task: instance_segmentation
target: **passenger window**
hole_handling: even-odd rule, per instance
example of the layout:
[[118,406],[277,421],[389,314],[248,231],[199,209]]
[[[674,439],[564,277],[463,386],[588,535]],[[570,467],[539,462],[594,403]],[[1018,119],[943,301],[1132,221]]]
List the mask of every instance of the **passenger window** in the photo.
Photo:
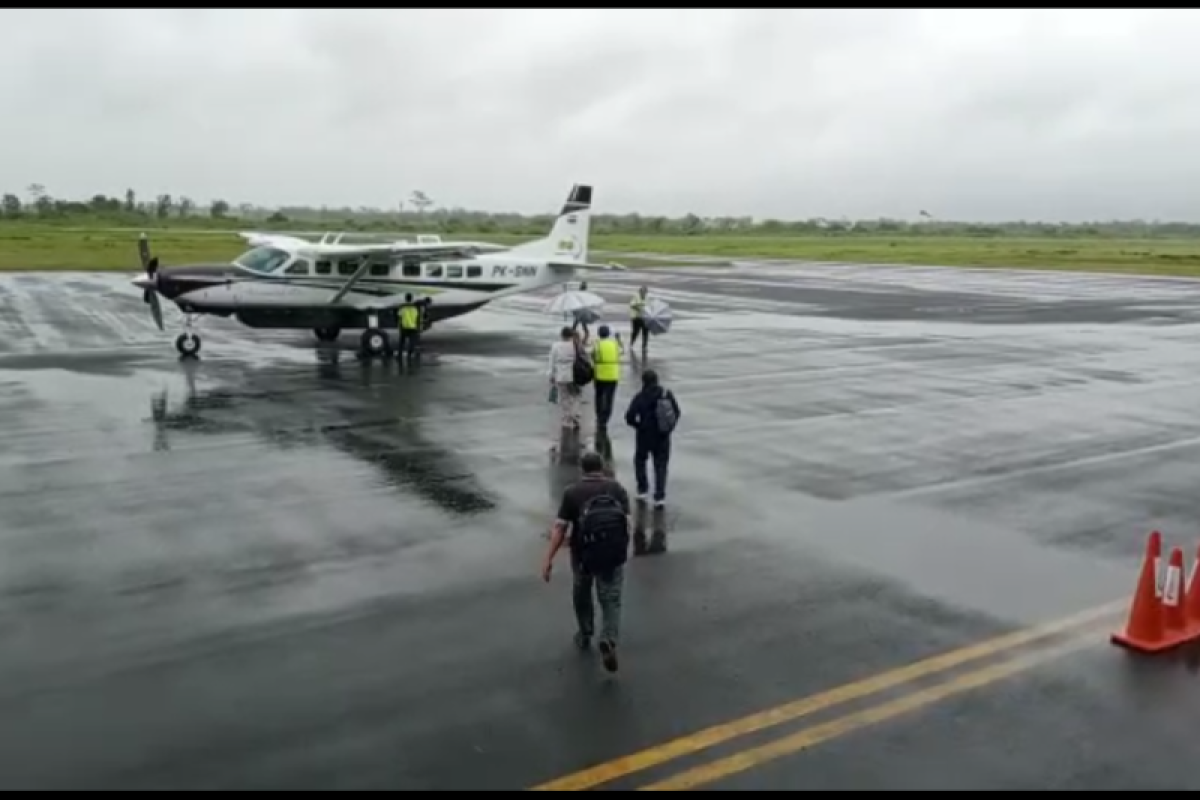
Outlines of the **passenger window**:
[[411,259],[407,259],[403,261],[402,273],[403,277],[417,278],[421,276],[422,272],[420,263],[418,261]]
[[359,266],[357,262],[347,260],[338,262],[338,275],[351,276],[356,272]]
[[477,265],[471,265],[467,267],[467,274],[466,272],[468,278],[478,278],[482,276],[482,267]]
[[426,277],[433,278],[441,278],[443,273],[443,269],[441,264],[426,265]]
[[390,273],[390,265],[387,263],[372,263],[369,269],[369,274],[372,276],[382,276],[387,277]]
[[459,279],[463,277],[463,267],[460,265],[447,265],[446,270],[446,278]]
[[328,261],[317,261],[315,267],[315,273],[318,275],[328,275],[332,273],[332,264]]
[[304,259],[298,259],[285,269],[285,273],[291,275],[308,275],[310,272],[310,262]]

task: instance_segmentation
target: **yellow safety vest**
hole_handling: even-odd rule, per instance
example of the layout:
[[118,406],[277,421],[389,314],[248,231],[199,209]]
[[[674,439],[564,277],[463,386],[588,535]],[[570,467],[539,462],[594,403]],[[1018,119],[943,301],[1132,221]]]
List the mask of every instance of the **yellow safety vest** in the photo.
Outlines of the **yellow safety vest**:
[[635,294],[629,303],[630,311],[630,318],[636,318],[642,316],[646,300],[639,294]]
[[401,308],[400,316],[402,329],[411,330],[417,330],[419,323],[419,310],[414,306],[406,306]]
[[600,339],[595,343],[594,352],[594,380],[601,382],[618,382],[620,373],[619,360],[619,350],[617,342],[611,339]]

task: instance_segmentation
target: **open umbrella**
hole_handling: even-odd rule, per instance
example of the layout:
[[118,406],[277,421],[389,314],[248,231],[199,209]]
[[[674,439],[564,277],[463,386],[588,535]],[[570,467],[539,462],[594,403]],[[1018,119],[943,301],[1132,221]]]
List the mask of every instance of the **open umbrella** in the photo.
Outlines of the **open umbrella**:
[[595,322],[599,319],[605,302],[603,298],[597,294],[584,290],[572,290],[563,292],[552,299],[545,308],[546,313],[557,314],[587,324]]
[[669,304],[660,299],[652,298],[645,305],[643,315],[647,330],[652,334],[659,335],[667,333],[670,329],[672,322],[672,312]]

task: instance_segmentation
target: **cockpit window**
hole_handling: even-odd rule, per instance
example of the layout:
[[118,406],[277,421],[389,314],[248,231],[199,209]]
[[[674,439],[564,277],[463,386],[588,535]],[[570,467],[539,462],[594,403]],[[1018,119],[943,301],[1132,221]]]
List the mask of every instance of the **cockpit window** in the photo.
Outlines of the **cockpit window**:
[[291,255],[285,251],[274,247],[265,246],[251,249],[234,260],[235,264],[256,273],[269,273],[273,272],[290,259]]

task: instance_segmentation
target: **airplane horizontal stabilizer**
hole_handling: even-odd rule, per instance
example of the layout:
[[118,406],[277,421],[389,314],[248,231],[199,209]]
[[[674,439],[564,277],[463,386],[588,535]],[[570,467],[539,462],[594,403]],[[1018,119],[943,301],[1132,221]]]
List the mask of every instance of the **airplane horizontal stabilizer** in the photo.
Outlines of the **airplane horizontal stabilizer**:
[[606,264],[575,262],[550,262],[549,266],[552,271],[569,273],[577,270],[592,271],[627,271],[628,268],[615,262],[611,262]]

